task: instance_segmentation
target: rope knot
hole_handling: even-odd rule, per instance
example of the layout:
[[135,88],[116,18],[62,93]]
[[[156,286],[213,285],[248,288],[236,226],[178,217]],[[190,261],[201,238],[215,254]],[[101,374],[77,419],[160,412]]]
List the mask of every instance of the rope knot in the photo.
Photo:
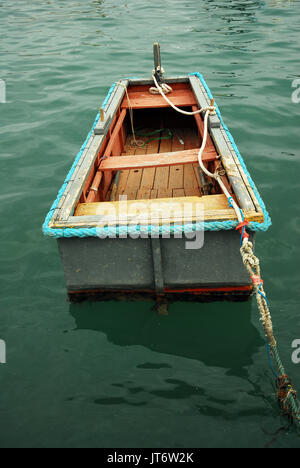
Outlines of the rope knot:
[[242,235],[242,232],[243,228],[249,225],[249,221],[245,220],[247,221],[245,221],[241,223],[239,223],[239,224],[236,228],[236,230],[239,230]]
[[264,285],[264,281],[262,279],[259,275],[252,275],[251,277],[253,285]]
[[241,242],[242,242],[246,239],[248,240],[250,237],[246,230],[246,226],[250,225],[249,224],[249,221],[245,221],[241,223],[235,228],[240,232],[241,236]]
[[215,115],[216,113],[216,107],[214,106],[210,106],[206,109],[210,114],[211,115]]
[[291,397],[296,403],[297,399],[297,393],[293,386],[291,381],[287,375],[283,374],[276,379],[277,392],[277,396],[279,404],[282,410],[284,415],[290,416],[298,420],[299,420],[299,410],[296,414],[293,407],[294,406],[291,400]]

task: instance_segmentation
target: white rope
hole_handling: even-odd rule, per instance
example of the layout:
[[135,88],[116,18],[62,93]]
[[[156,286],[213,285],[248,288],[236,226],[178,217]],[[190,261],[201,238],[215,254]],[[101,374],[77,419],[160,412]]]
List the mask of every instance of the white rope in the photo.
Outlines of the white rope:
[[[214,113],[216,109],[214,106],[208,106],[199,110],[192,112],[185,111],[181,109],[176,106],[167,98],[166,93],[168,94],[168,93],[172,92],[172,88],[168,85],[164,83],[161,87],[157,82],[154,72],[153,74],[153,78],[155,85],[155,87],[151,87],[148,91],[152,94],[161,94],[162,96],[165,100],[173,109],[182,114],[191,116],[199,114],[206,111],[211,111],[209,112]],[[165,90],[166,92],[163,91]]]
[[221,176],[218,169],[213,174],[204,166],[203,159],[203,154],[206,146],[208,135],[208,119],[211,112],[210,110],[207,110],[204,119],[204,132],[203,139],[201,147],[199,151],[198,158],[199,164],[202,170],[207,176],[216,180],[219,184],[221,188],[227,199],[231,199],[231,203],[236,213],[238,219],[240,223],[244,221],[239,207],[235,201],[231,196],[225,185],[222,180]]
[[[164,95],[171,93],[173,91],[172,87],[164,83],[161,86],[162,92],[163,90]],[[154,95],[157,95],[161,93],[157,87],[150,87],[149,92]]]

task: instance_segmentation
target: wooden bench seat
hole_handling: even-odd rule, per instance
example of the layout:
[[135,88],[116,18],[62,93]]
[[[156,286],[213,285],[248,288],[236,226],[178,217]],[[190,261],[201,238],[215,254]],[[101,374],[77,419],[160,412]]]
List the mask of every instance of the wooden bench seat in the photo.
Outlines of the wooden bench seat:
[[[100,171],[128,170],[133,169],[150,168],[172,166],[197,163],[198,161],[198,157],[199,149],[191,149],[191,150],[163,153],[158,153],[142,155],[134,155],[114,157],[109,157],[102,162],[99,168]],[[203,153],[203,161],[214,161],[216,158],[216,152],[210,150]]]

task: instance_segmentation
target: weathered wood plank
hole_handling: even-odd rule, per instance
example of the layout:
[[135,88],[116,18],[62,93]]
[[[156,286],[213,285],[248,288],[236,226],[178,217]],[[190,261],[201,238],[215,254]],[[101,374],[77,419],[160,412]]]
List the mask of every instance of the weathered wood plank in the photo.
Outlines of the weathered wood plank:
[[[129,200],[133,200],[136,198],[138,190],[140,189],[143,172],[142,168],[133,167],[129,172],[128,178],[127,181],[127,185],[123,193],[123,194],[127,196]],[[141,159],[145,153],[146,149],[146,147],[135,147],[134,150],[134,155],[137,159]],[[142,142],[143,141],[147,141],[145,137],[141,137]]]
[[[123,193],[127,185],[128,176],[130,171],[126,170],[127,171],[120,171],[119,183],[118,184],[116,194],[115,196],[117,201],[120,197]],[[126,139],[122,155],[120,156],[125,156],[128,152],[132,152],[131,145],[131,141],[132,135],[127,135],[127,139]]]
[[[185,165],[184,168],[184,185],[183,185],[185,189],[190,188],[195,189],[199,189],[199,184],[197,179],[195,173],[193,165]],[[199,192],[199,197],[200,195],[200,190]]]
[[[67,221],[62,221],[50,222],[49,226],[54,229],[67,228],[88,228],[106,225],[110,226],[121,225],[135,225],[139,223],[143,225],[148,225],[148,219],[143,221],[135,216],[129,217],[122,221],[118,217],[96,216],[70,216]],[[231,209],[226,210],[212,210],[208,212],[205,212],[204,221],[208,222],[215,221],[238,221],[235,212]],[[184,218],[180,217],[176,218],[162,218],[155,223],[157,224],[166,224],[174,222],[192,222],[199,219],[191,216],[190,218]],[[264,223],[264,215],[255,211],[244,212],[246,220],[255,222]],[[155,224],[154,220],[151,220],[151,224]],[[137,199],[133,201],[137,204]],[[143,200],[138,201],[143,203]]]
[[181,197],[185,197],[185,192],[183,188],[181,189],[173,189],[173,197],[176,198]]
[[184,166],[182,165],[179,166],[178,165],[170,167],[169,187],[169,188],[174,189],[183,189],[184,185]]
[[[161,95],[153,95],[148,92],[150,91],[142,92],[130,92],[130,89],[128,93],[129,94],[130,106],[126,95],[122,103],[122,108],[127,108],[131,107],[134,109],[159,108],[170,107],[168,103],[165,101]],[[197,105],[197,101],[194,94],[191,90],[174,90],[168,97],[175,106],[180,107],[190,106]]]
[[[122,170],[137,169],[159,167],[174,166],[188,164],[197,163],[199,150],[195,149],[196,150],[187,150],[178,152],[147,154],[142,157],[138,156],[133,156],[111,157],[103,161],[100,166],[100,170],[103,171]],[[215,158],[214,154],[210,152],[205,152],[203,159],[205,161],[213,161]]]
[[120,84],[117,84],[115,89],[110,98],[107,104],[103,110],[105,117],[103,123],[100,118],[94,130],[94,135],[102,135],[106,133],[108,128],[111,124],[114,115],[116,111],[120,106],[125,94],[125,87],[128,88],[129,80],[120,80]]
[[136,198],[137,200],[141,199],[143,200],[147,200],[151,198],[151,190],[149,189],[142,189],[138,190]]
[[[170,167],[169,163],[167,166],[157,168],[156,171],[154,183],[154,188],[159,189],[157,190],[165,189],[168,187],[169,179]],[[160,145],[159,149],[160,153],[168,153],[170,154],[172,147],[172,143],[171,139],[165,139],[160,141]],[[166,132],[161,136],[167,136]],[[164,158],[165,156],[166,155],[162,156]],[[163,123],[162,121],[162,125],[163,127]],[[158,196],[160,196],[159,193]]]
[[[155,168],[147,168],[143,170],[140,188],[143,189],[152,189],[154,185],[155,174],[156,170]],[[157,153],[159,148],[159,140],[155,140],[149,142],[146,147],[146,154],[150,154]],[[149,132],[154,129],[148,129],[150,131]]]
[[198,187],[185,187],[184,190],[185,196],[188,197],[192,197],[196,196],[200,197],[201,195],[200,191]]
[[[182,165],[178,165],[170,167],[169,188],[174,189],[178,189],[183,188],[184,182],[184,166]],[[172,152],[174,152],[184,150],[184,146],[180,143],[179,139],[181,140],[181,132],[177,130],[178,131],[174,134],[173,132],[172,143]]]
[[257,211],[262,211],[261,207],[253,190],[251,186],[247,176],[244,171],[235,151],[231,143],[227,134],[223,128],[221,130],[224,137],[231,152],[233,158],[241,175],[242,178],[245,185],[254,204]]
[[229,148],[220,129],[214,127],[211,131],[212,138],[217,149],[221,157],[222,163],[226,171],[227,176],[230,182],[239,204],[242,209],[246,211],[251,211],[256,209],[251,198],[238,169],[234,160],[232,156]]
[[[133,86],[149,86],[149,87],[154,85],[153,78],[149,79],[137,78],[135,79],[131,79],[129,83]],[[182,83],[186,83],[190,82],[187,76],[180,76],[176,77],[165,77],[164,80],[167,83],[172,84]]]
[[124,108],[121,112],[113,131],[108,144],[105,150],[104,155],[105,157],[109,157],[112,154],[113,148],[120,133],[123,124],[126,117],[126,113],[128,112]]
[[[199,108],[204,108],[210,105],[210,101],[208,97],[206,92],[204,92],[203,87],[199,78],[195,76],[190,76],[189,78],[191,86],[192,89],[197,100]],[[210,115],[209,118],[209,128],[220,128],[221,124],[219,117],[218,117],[216,113],[215,115]]]
[[158,199],[171,198],[173,197],[173,192],[171,188],[159,188],[161,189],[157,189],[157,197]]
[[[118,223],[127,221],[131,223],[137,220],[137,212],[141,214],[145,213],[145,222],[151,214],[155,217],[155,213],[161,212],[163,222],[171,222],[183,220],[183,212],[187,213],[190,220],[197,220],[196,212],[198,207],[202,206],[204,210],[204,217],[205,221],[223,219],[236,220],[236,215],[234,210],[228,207],[228,201],[224,195],[215,195],[213,196],[169,198],[164,199],[142,200],[138,201],[134,200],[126,202],[100,203],[79,204],[76,213],[76,217],[73,217],[72,222],[79,223],[86,223],[87,219],[79,219],[83,217],[95,216],[94,220],[99,224],[104,223],[113,223],[113,221]],[[249,221],[254,221],[263,222],[263,215],[254,211],[244,213],[246,217]],[[143,217],[139,218],[143,221]]]
[[96,160],[97,156],[105,136],[101,135],[93,137],[90,145],[84,153],[84,157],[77,173],[76,178],[70,186],[69,190],[66,194],[64,202],[60,212],[59,218],[62,220],[66,220],[73,213],[76,206],[79,200],[86,181],[91,170]]

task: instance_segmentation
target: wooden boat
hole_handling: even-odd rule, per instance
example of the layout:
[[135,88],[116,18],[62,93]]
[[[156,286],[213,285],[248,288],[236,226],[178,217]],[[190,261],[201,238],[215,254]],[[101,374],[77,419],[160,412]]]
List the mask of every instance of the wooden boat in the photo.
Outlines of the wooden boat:
[[[91,130],[67,177],[65,182],[45,221],[44,234],[57,238],[70,299],[122,297],[136,295],[156,297],[189,298],[200,300],[228,299],[245,300],[251,296],[253,285],[242,262],[239,250],[239,233],[235,230],[239,223],[230,202],[214,179],[207,177],[199,167],[198,156],[205,129],[203,114],[188,116],[176,112],[160,94],[152,94],[148,91],[153,85],[153,79],[121,79],[112,86]],[[202,157],[203,163],[210,171],[221,170],[223,183],[249,223],[250,235],[254,241],[255,231],[266,231],[271,224],[269,216],[239,152],[217,108],[216,113],[208,117],[208,138]],[[168,99],[180,109],[193,112],[215,103],[202,75],[195,73],[186,76],[164,78],[164,82],[173,88]],[[204,233],[204,244],[199,248],[188,245],[186,237]],[[158,78],[162,78],[160,59],[156,54],[155,65]],[[196,211],[201,205],[205,212]]]

